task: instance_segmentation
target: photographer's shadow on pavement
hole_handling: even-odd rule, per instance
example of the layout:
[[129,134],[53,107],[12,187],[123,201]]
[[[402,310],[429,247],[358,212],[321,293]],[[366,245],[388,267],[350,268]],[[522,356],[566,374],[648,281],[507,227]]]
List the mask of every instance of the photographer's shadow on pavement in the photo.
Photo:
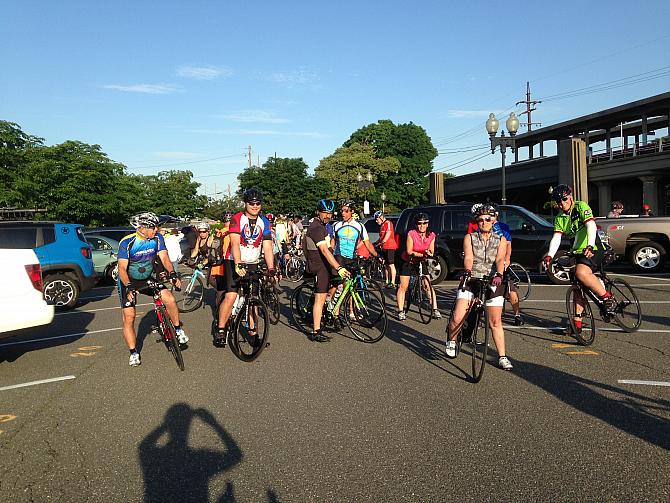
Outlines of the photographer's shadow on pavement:
[[[142,467],[145,486],[144,502],[209,502],[209,483],[211,479],[230,469],[242,461],[243,453],[235,441],[206,409],[195,409],[184,403],[173,404],[167,411],[163,423],[142,440],[138,448],[138,454]],[[221,445],[214,445],[210,448],[193,448],[188,445],[189,431],[193,420],[200,420],[211,428],[221,441]],[[216,501],[226,502],[235,500],[232,481],[227,481],[225,492]]]
[[517,361],[513,373],[519,377],[541,388],[565,403],[584,413],[601,420],[612,426],[666,450],[670,450],[670,439],[667,416],[670,411],[670,401],[652,398],[618,387],[577,376],[546,366],[529,362]]

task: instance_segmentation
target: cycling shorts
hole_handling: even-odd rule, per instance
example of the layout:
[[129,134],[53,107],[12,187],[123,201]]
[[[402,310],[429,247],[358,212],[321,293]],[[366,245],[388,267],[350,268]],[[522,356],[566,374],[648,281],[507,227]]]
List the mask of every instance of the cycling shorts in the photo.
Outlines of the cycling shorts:
[[[501,283],[501,285],[497,287],[492,292],[488,284],[484,287],[487,289],[485,305],[488,307],[503,307],[505,299],[504,294],[505,292],[504,283]],[[474,296],[479,294],[479,288],[483,285],[478,281],[470,280],[464,286],[465,290],[458,289],[457,294],[457,299],[464,299],[471,301],[474,297]]]
[[[128,287],[122,284],[119,277],[117,281],[117,288],[119,295],[119,300],[122,308],[136,307],[137,296],[134,296],[132,300],[128,300]],[[148,287],[147,280],[135,280],[131,278],[130,287],[135,288],[137,292],[150,296],[154,296],[152,290]],[[167,289],[164,283],[158,282],[158,288],[160,291]]]
[[[240,286],[240,277],[235,270],[235,265],[233,260],[224,260],[224,269],[225,271],[222,291],[229,293],[233,292],[238,294]],[[258,270],[258,264],[244,264],[246,271],[250,272]]]
[[395,254],[396,250],[394,249],[384,249],[380,251],[382,251],[382,255],[387,265],[393,264],[395,260]]
[[604,249],[593,250],[594,256],[590,259],[587,258],[582,254],[575,257],[576,264],[582,264],[590,267],[593,272],[597,272],[601,263],[602,263],[604,256]]

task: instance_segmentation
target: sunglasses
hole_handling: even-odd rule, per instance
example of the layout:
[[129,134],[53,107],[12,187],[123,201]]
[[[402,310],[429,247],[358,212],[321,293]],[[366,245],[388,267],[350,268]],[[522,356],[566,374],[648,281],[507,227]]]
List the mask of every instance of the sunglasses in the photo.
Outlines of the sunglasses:
[[492,222],[493,218],[491,217],[483,217],[477,219],[477,222],[482,223],[486,222],[488,223]]
[[201,230],[198,232],[203,233],[207,233],[210,231],[205,230]]
[[262,203],[259,201],[250,201],[245,204],[247,204],[251,206],[261,206]]
[[564,196],[566,197],[562,197],[561,200],[562,202],[566,202],[569,201],[570,197],[571,196]]
[[429,221],[421,221],[416,223],[418,224],[416,225],[428,225],[429,223]]

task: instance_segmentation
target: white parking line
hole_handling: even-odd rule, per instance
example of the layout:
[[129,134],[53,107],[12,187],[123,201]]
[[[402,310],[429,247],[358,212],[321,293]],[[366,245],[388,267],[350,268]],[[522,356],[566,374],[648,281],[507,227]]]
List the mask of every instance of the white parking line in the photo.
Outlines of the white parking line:
[[634,380],[618,380],[618,383],[623,384],[635,384],[640,385],[661,386],[670,387],[670,382],[660,381],[654,381]]
[[616,273],[609,273],[609,275],[626,277],[638,279],[644,278],[648,279],[652,279],[660,281],[670,281],[670,278],[653,277],[643,276],[637,276],[628,274]]
[[5,347],[26,344],[30,344],[43,341],[54,340],[82,336],[91,334],[102,333],[111,331],[122,330],[122,326],[117,328],[105,329],[85,332],[63,335],[58,336],[35,339],[0,344],[0,347]]
[[[59,316],[75,314],[95,312],[107,310],[121,309],[121,306],[116,306],[114,307],[102,308],[87,310],[76,310],[58,313],[56,313],[56,316]],[[153,305],[152,303],[146,303],[142,304],[137,304],[136,307],[144,306]]]
[[0,391],[10,390],[18,388],[31,386],[48,383],[74,379],[77,377],[73,375],[71,375],[60,377],[52,378],[29,382],[18,384],[2,387],[0,387]]
[[[547,331],[560,331],[565,330],[566,326],[556,326],[550,327],[536,326],[522,325],[524,326],[507,325],[503,325],[503,328],[508,329],[521,330],[525,329]],[[635,332],[654,333],[670,333],[670,329],[639,329]],[[624,332],[624,330],[620,328],[597,327],[597,331],[612,332]]]
[[[522,300],[521,305],[532,302],[539,303],[565,303],[565,299],[561,300],[552,300],[532,299],[527,299],[523,301]],[[642,304],[670,304],[670,301],[638,301]]]

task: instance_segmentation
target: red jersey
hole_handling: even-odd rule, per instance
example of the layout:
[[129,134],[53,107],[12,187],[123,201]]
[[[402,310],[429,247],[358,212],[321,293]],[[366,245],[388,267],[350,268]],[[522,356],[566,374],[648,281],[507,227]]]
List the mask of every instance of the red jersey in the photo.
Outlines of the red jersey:
[[379,231],[380,241],[381,241],[389,234],[390,236],[387,240],[383,245],[382,248],[386,250],[394,250],[398,248],[395,235],[394,226],[390,220],[386,219],[382,224]]

